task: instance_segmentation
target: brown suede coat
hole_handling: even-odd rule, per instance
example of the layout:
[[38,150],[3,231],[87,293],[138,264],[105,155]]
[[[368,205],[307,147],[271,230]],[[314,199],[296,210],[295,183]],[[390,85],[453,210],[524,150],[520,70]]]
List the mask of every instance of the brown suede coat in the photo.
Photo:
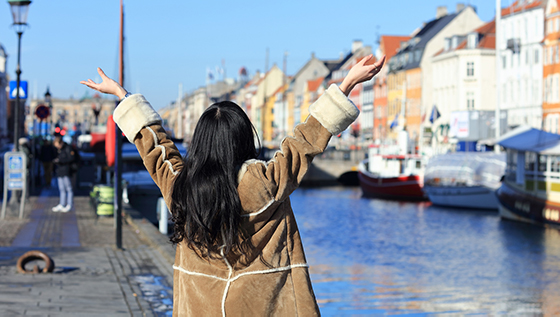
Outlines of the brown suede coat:
[[[238,176],[238,190],[243,209],[242,226],[250,235],[254,251],[243,256],[234,255],[222,256],[216,259],[202,259],[183,242],[176,247],[173,316],[316,316],[320,314],[312,288],[307,264],[295,218],[290,203],[289,196],[298,186],[309,167],[314,156],[324,151],[331,137],[346,129],[358,116],[358,110],[334,84],[310,108],[310,115],[305,123],[300,124],[295,128],[293,137],[287,137],[282,141],[280,149],[269,162],[250,160],[243,165]],[[128,138],[135,143],[147,169],[161,190],[169,206],[170,192],[174,179],[183,165],[181,156],[161,126],[161,118],[141,95],[133,95],[123,101],[115,111],[115,120]]]

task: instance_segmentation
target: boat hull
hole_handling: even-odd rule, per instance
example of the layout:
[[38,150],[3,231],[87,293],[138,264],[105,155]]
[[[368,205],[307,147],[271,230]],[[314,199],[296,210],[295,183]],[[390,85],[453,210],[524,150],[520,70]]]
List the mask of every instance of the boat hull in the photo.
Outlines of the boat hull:
[[498,200],[495,193],[495,190],[484,186],[425,186],[424,190],[433,204],[442,206],[460,208],[482,209],[493,210],[498,210]]
[[497,196],[499,203],[499,213],[502,218],[535,224],[551,226],[558,228],[560,227],[560,203],[558,203],[540,198],[536,196],[508,185],[507,183],[503,183],[501,187],[497,191]]
[[371,176],[360,171],[358,175],[359,180],[364,196],[369,197],[390,199],[403,200],[409,200],[422,201],[427,199],[422,189],[423,185],[423,181],[421,177],[417,175],[385,178]]

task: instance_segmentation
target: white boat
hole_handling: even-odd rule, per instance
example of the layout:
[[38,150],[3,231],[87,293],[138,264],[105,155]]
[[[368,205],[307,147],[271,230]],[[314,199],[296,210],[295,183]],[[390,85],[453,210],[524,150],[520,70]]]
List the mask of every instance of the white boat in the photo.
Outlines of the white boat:
[[495,192],[501,185],[501,180],[505,172],[506,164],[506,154],[497,154],[490,152],[459,152],[435,156],[429,160],[424,177],[424,190],[433,204],[450,207],[498,210],[498,201]]

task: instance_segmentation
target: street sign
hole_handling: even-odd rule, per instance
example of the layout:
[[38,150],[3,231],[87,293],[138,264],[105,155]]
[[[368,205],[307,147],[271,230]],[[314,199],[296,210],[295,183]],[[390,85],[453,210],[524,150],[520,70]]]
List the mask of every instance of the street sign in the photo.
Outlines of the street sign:
[[19,190],[23,191],[22,193],[20,205],[20,220],[23,216],[24,205],[27,190],[26,186],[27,182],[27,158],[24,152],[6,152],[4,155],[4,185],[2,209],[0,219],[5,217],[8,195],[8,191]]
[[50,114],[50,110],[46,105],[42,104],[38,106],[35,111],[35,114],[38,118],[43,120],[44,119],[48,118]]
[[[22,99],[27,99],[28,85],[27,81],[20,81],[19,98]],[[9,95],[11,100],[12,99],[16,99],[17,89],[17,81],[10,81],[9,85],[10,89]]]

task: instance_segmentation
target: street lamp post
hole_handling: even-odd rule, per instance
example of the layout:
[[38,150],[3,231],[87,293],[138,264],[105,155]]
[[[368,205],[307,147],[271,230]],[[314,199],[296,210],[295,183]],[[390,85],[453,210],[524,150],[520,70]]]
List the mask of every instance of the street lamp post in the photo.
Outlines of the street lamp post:
[[21,70],[20,66],[21,44],[21,38],[24,30],[28,23],[26,23],[29,5],[32,2],[29,0],[7,0],[11,8],[13,19],[13,25],[16,30],[18,37],[18,48],[17,63],[16,72],[17,76],[16,93],[16,101],[14,115],[14,146],[16,151],[19,151],[19,125],[20,103],[20,80]]
[[92,110],[94,114],[95,119],[94,124],[94,126],[98,126],[99,122],[98,120],[102,107],[102,102],[101,95],[97,93],[95,93],[92,99],[94,100],[94,103],[92,103]]
[[53,108],[50,90],[48,86],[47,85],[47,90],[45,94],[44,95],[44,99],[49,109],[50,122],[48,126],[48,128],[47,135],[51,135],[53,119]]

